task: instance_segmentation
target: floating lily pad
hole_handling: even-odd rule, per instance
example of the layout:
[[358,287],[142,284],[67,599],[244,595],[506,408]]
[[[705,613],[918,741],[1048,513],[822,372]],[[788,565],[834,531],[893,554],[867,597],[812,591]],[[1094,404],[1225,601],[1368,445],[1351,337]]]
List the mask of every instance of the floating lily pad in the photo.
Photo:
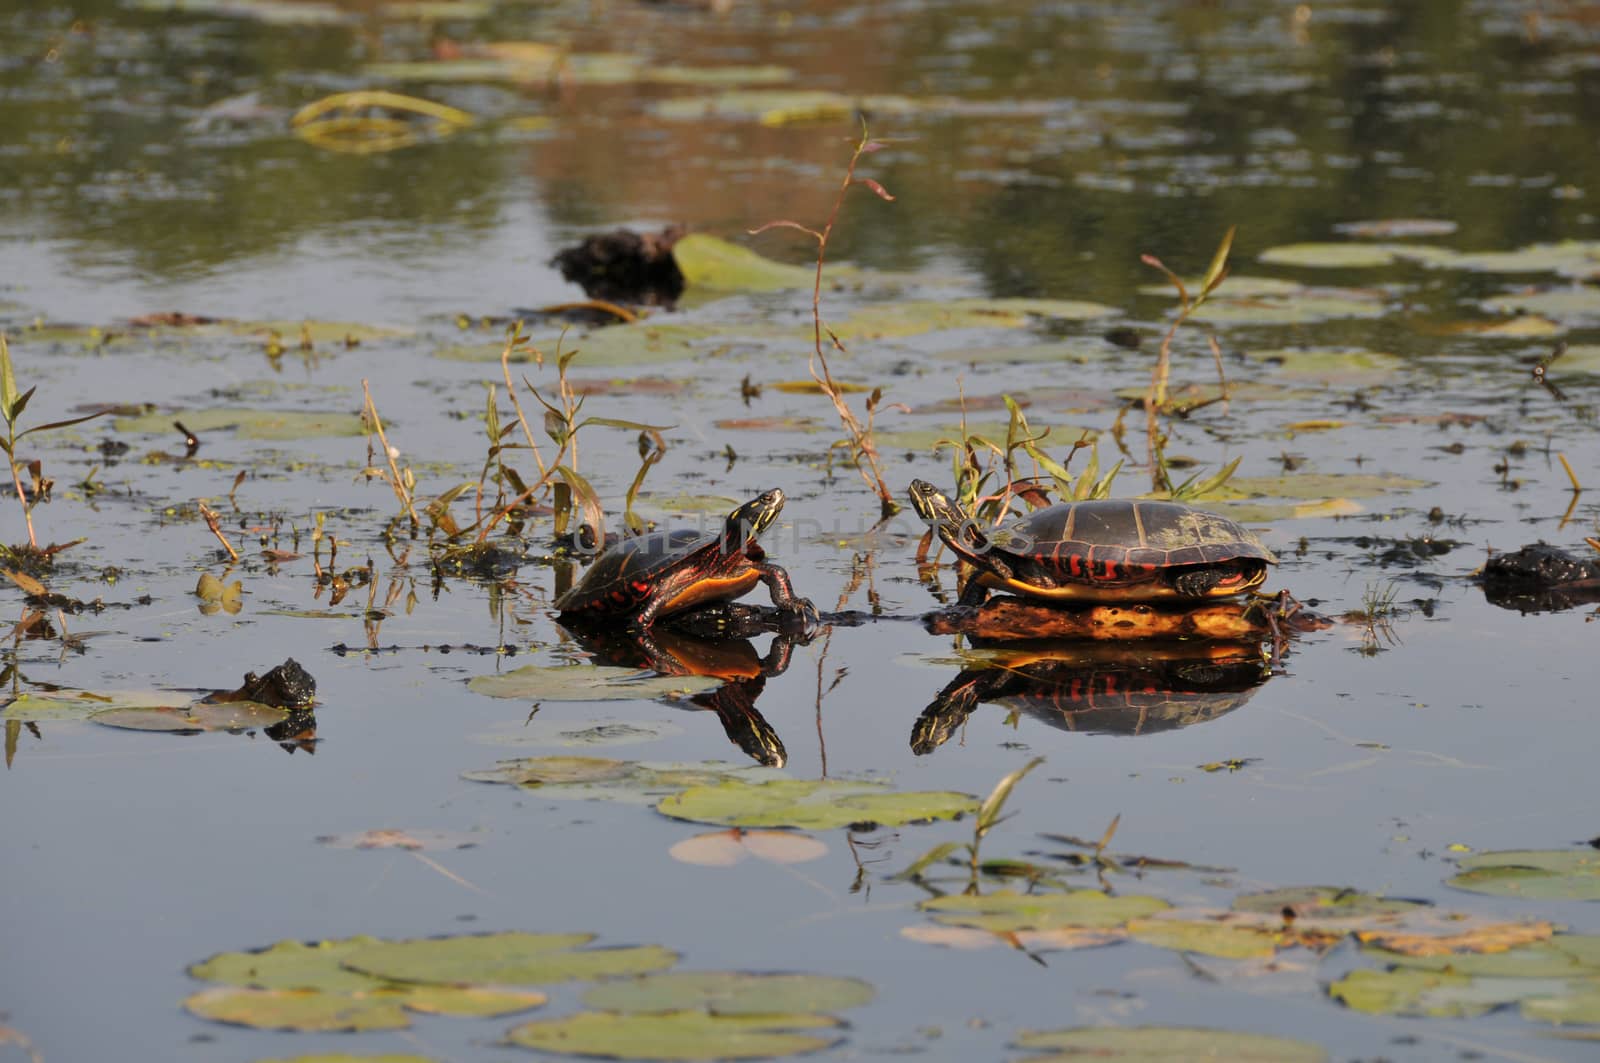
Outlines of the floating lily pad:
[[1557,992],[1525,999],[1521,1002],[1520,1011],[1525,1019],[1558,1024],[1600,1024],[1600,979],[1592,978],[1587,981],[1570,985]]
[[1079,890],[1064,893],[1026,894],[1004,891],[979,896],[955,895],[936,898],[920,903],[919,907],[941,924],[1001,932],[1066,928],[1105,928],[1126,926],[1129,922],[1169,908],[1168,902],[1154,897],[1134,895],[1114,897],[1094,890]]
[[195,978],[240,987],[268,989],[315,990],[329,992],[370,992],[387,986],[386,982],[342,967],[341,960],[353,951],[378,943],[377,938],[358,937],[307,944],[297,941],[284,941],[259,951],[221,953],[190,967],[188,973]]
[[678,954],[658,946],[626,947],[576,950],[594,939],[594,935],[583,933],[553,934],[507,933],[419,939],[373,943],[343,956],[342,963],[353,970],[396,982],[454,986],[547,984],[664,970],[677,962]]
[[1242,524],[1268,524],[1286,520],[1327,518],[1356,515],[1364,511],[1364,506],[1352,500],[1338,498],[1304,502],[1249,502],[1220,500],[1208,497],[1204,504]]
[[661,676],[645,670],[599,665],[542,666],[527,665],[506,673],[473,677],[467,685],[472,692],[495,698],[560,702],[631,700],[645,700],[700,692],[717,688],[722,682],[712,677],[696,676]]
[[1586,319],[1600,317],[1600,288],[1585,285],[1495,297],[1482,302],[1484,309],[1492,313],[1515,313],[1544,316],[1557,319],[1581,318]]
[[1397,966],[1475,976],[1503,977],[1570,978],[1600,976],[1600,935],[1558,934],[1547,940],[1499,952],[1454,953],[1446,955],[1411,955],[1377,947],[1367,947],[1363,951]]
[[1013,948],[1020,947],[1032,952],[1067,950],[1099,947],[1126,940],[1128,934],[1121,928],[1062,927],[1044,930],[992,931],[962,926],[919,925],[901,928],[901,937],[922,943],[967,950],[997,947]]
[[1406,360],[1396,355],[1360,349],[1320,348],[1277,348],[1247,351],[1246,356],[1252,360],[1272,364],[1282,373],[1326,383],[1350,386],[1374,384],[1388,378],[1405,367]]
[[346,413],[249,409],[184,410],[153,413],[135,417],[118,418],[113,422],[116,431],[132,434],[175,436],[174,420],[181,420],[190,431],[200,434],[232,430],[238,439],[283,441],[315,438],[361,436],[365,431],[360,415]]
[[483,834],[421,829],[408,830],[376,829],[345,835],[328,835],[317,837],[318,842],[331,848],[357,850],[394,849],[409,851],[466,849],[477,846]]
[[1028,1057],[1021,1063],[1049,1063],[1084,1058],[1172,1063],[1204,1059],[1232,1060],[1238,1063],[1323,1063],[1328,1053],[1314,1044],[1261,1034],[1201,1028],[1149,1026],[1145,1027],[1081,1027],[1050,1031],[1027,1031],[1017,1035],[1013,1047],[1055,1053],[1047,1056]]
[[516,991],[500,988],[441,986],[408,986],[404,1001],[406,1009],[416,1012],[461,1017],[496,1017],[514,1014],[541,1006],[549,1000],[545,993],[534,991]]
[[1583,277],[1600,267],[1600,241],[1568,241],[1538,244],[1512,251],[1460,252],[1438,247],[1394,245],[1390,248],[1397,256],[1416,261],[1428,267],[1457,269],[1487,273],[1554,273],[1569,276]]
[[1392,265],[1396,260],[1395,255],[1382,245],[1345,243],[1298,243],[1271,248],[1258,255],[1260,261],[1277,265],[1340,268],[1370,268]]
[[1470,335],[1488,338],[1509,339],[1541,338],[1556,335],[1566,331],[1565,326],[1535,314],[1526,313],[1494,320],[1458,322],[1447,325],[1441,330],[1444,334],[1459,335]]
[[680,862],[703,866],[731,866],[751,857],[779,864],[795,864],[817,859],[826,854],[827,846],[822,842],[805,834],[783,830],[754,830],[733,829],[697,835],[674,844],[668,854]]
[[275,334],[286,347],[294,348],[307,339],[314,345],[334,346],[414,335],[414,330],[352,322],[301,320],[256,321],[230,320],[214,326],[200,326],[205,331],[217,329],[241,335],[257,336],[265,339]]
[[189,734],[216,731],[237,732],[268,727],[281,721],[289,715],[287,710],[247,701],[212,703],[197,702],[180,707],[111,708],[94,713],[87,718],[98,724],[124,729],[170,733]]
[[970,795],[951,792],[895,792],[882,783],[783,779],[759,782],[731,779],[712,785],[698,786],[662,799],[656,806],[659,812],[674,818],[728,826],[827,829],[863,822],[897,825],[935,819],[950,819],[977,810],[977,800]]
[[675,120],[694,120],[714,117],[756,120],[764,125],[779,126],[807,121],[837,121],[847,119],[854,113],[856,99],[836,93],[818,90],[734,90],[711,96],[681,97],[660,101],[650,108],[659,117]]
[[1586,849],[1582,850],[1512,851],[1488,852],[1470,856],[1460,861],[1461,872],[1448,881],[1447,885],[1477,893],[1542,900],[1600,900],[1600,851]]
[[1413,912],[1428,907],[1425,902],[1401,898],[1389,898],[1338,887],[1324,886],[1306,886],[1278,889],[1236,897],[1232,905],[1234,911],[1275,914],[1289,908],[1297,919],[1337,918],[1348,919]]
[[[784,264],[764,257],[750,249],[710,235],[691,233],[681,238],[673,247],[673,255],[688,287],[725,291],[768,291],[811,288],[816,281],[815,267]],[[835,270],[827,270],[827,276],[835,276]]]
[[763,777],[764,769],[715,763],[703,764],[655,764],[583,757],[551,756],[502,761],[491,770],[464,773],[463,777],[473,781],[508,784],[538,790],[540,797],[556,799],[612,800],[628,803],[648,804],[691,787],[715,783],[730,777]]
[[665,721],[611,721],[590,726],[546,720],[535,720],[525,724],[517,724],[505,731],[472,735],[472,740],[483,744],[501,746],[558,746],[578,748],[592,748],[647,743],[684,733],[684,727]]
[[1236,959],[1274,955],[1282,945],[1293,944],[1293,940],[1285,941],[1281,929],[1257,924],[1207,920],[1166,919],[1134,919],[1128,923],[1128,933],[1134,940],[1175,951]]
[[1389,493],[1416,490],[1430,485],[1428,481],[1386,474],[1332,474],[1300,472],[1279,476],[1257,477],[1233,476],[1207,498],[1219,499],[1253,497],[1299,499],[1350,498],[1374,497]]
[[68,720],[84,720],[96,714],[113,708],[140,709],[168,708],[177,711],[178,704],[187,700],[177,695],[154,692],[99,692],[62,690],[50,692],[27,691],[12,699],[0,711],[0,719],[38,722]]
[[[620,1015],[607,1012],[583,1012],[564,1018],[527,1023],[513,1028],[506,1036],[514,1044],[559,1054],[592,1056],[628,1060],[696,1061],[756,1059],[820,1051],[841,1040],[834,1031],[840,1021],[827,1016],[803,1014],[712,1015],[702,1011],[683,1011],[660,1014]],[[823,1029],[826,1033],[800,1032]]]
[[1366,319],[1382,317],[1387,311],[1387,295],[1382,291],[1366,289],[1303,288],[1295,292],[1278,295],[1241,296],[1220,292],[1191,313],[1191,320],[1222,326],[1274,326],[1308,324],[1339,319]]
[[910,300],[876,304],[857,311],[842,321],[833,323],[833,330],[842,339],[878,339],[914,336],[929,332],[959,329],[1013,329],[1027,327],[1041,320],[1082,321],[1119,313],[1114,308],[1086,301],[1012,298],[961,298],[945,300]]
[[201,1018],[260,1029],[289,1030],[302,1032],[365,1031],[402,1029],[411,1025],[411,1019],[403,1006],[404,991],[378,991],[362,994],[340,994],[309,990],[289,990],[216,987],[192,995],[184,1001],[184,1008]]
[[1354,970],[1329,986],[1329,995],[1354,1010],[1371,1014],[1441,1017],[1467,1017],[1479,1015],[1526,997],[1544,995],[1564,988],[1561,982],[1535,979],[1477,979],[1447,972],[1402,968],[1388,971]]
[[597,1010],[634,1014],[671,1012],[699,1009],[718,1015],[749,1015],[828,1012],[862,1006],[874,999],[875,991],[870,983],[857,979],[806,974],[777,974],[730,971],[722,972],[670,972],[608,982],[586,991],[582,1003]]

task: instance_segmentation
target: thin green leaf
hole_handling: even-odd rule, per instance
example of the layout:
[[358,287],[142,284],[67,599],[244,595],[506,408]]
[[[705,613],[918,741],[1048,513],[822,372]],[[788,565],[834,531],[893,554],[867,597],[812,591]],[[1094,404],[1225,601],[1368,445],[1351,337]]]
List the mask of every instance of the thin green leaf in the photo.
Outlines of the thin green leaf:
[[[16,438],[20,439],[25,436],[38,432],[75,425],[105,415],[111,411],[100,410],[87,415],[48,423],[31,427],[23,432],[17,433]],[[25,402],[34,389],[30,389],[28,393],[20,401]]]
[[1196,499],[1220,488],[1234,473],[1242,460],[1242,454],[1215,474],[1202,481],[1196,482],[1200,474],[1197,473],[1172,490],[1172,498]]
[[553,470],[571,490],[573,501],[576,505],[584,523],[588,524],[594,531],[597,542],[604,542],[605,534],[605,523],[604,512],[598,494],[585,478],[568,466],[562,465]]
[[0,332],[0,411],[5,411],[8,421],[14,420],[10,413],[18,397],[13,367],[9,352],[9,347],[4,334]]
[[919,877],[923,871],[933,864],[944,859],[957,850],[963,848],[963,843],[953,842],[944,842],[934,847],[924,854],[905,869],[891,877],[898,879],[911,879]]
[[980,807],[977,819],[977,830],[980,834],[991,828],[998,819],[1004,805],[1017,783],[1032,770],[1044,761],[1044,757],[1036,757],[1023,767],[1005,776],[996,786]]
[[1071,474],[1067,468],[1051,458],[1041,449],[1030,442],[1024,445],[1026,452],[1037,461],[1044,470],[1057,481],[1061,491],[1066,494],[1071,491],[1073,479]]
[[646,432],[650,431],[659,432],[673,429],[676,425],[651,425],[638,422],[606,417],[587,417],[572,430],[575,432],[584,427],[592,424],[606,426],[628,430]]
[[1227,260],[1236,231],[1237,226],[1230,226],[1218,247],[1208,268],[1202,283],[1199,301],[1204,301],[1222,282],[1228,273]]
[[6,418],[9,423],[14,424],[20,417],[36,390],[37,385],[19,396],[8,407]]
[[485,421],[487,433],[491,445],[497,444],[502,437],[497,406],[496,384],[491,383],[487,390]]

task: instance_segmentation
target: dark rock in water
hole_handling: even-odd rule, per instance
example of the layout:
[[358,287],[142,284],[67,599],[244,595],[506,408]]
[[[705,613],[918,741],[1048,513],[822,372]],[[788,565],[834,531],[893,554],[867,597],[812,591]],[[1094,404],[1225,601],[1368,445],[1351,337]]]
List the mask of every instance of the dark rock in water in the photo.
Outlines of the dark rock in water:
[[588,237],[582,244],[560,251],[550,262],[561,271],[564,279],[579,284],[590,298],[620,303],[671,306],[686,287],[684,279],[671,251],[684,232],[681,227],[671,226],[655,234],[642,234],[624,229]]
[[238,690],[215,693],[202,700],[213,703],[244,701],[291,710],[308,708],[314,703],[316,687],[315,679],[292,658],[287,658],[284,663],[259,676],[252,672],[245,675],[243,685]]
[[1525,612],[1556,611],[1600,602],[1600,561],[1578,557],[1543,542],[1526,546],[1517,551],[1496,555],[1485,564],[1481,579],[1487,600],[1493,605]]

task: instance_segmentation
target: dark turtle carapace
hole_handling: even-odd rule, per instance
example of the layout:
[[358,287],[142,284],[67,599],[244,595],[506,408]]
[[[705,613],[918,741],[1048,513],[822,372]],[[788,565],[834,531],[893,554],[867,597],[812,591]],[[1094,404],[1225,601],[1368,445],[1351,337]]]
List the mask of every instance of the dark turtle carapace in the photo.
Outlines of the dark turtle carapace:
[[1589,556],[1579,557],[1559,548],[1542,542],[1491,557],[1485,565],[1480,577],[1488,601],[1497,606],[1527,612],[1557,611],[1600,601],[1600,557]]
[[815,622],[816,610],[808,600],[796,596],[786,571],[767,561],[756,539],[779,515],[785,500],[782,490],[773,489],[730,512],[720,532],[711,534],[690,530],[656,532],[625,538],[602,553],[573,587],[554,602],[561,614],[622,619],[636,628],[648,627],[658,618],[710,603],[738,598],[759,583],[766,584],[778,609]]
[[959,604],[979,606],[990,589],[1005,589],[1030,598],[1064,602],[1121,602],[1196,601],[1239,595],[1261,584],[1277,559],[1255,536],[1232,520],[1175,502],[1132,500],[1079,501],[1047,506],[999,528],[982,527],[930,484],[919,479],[911,483],[910,498],[916,511],[972,570]]

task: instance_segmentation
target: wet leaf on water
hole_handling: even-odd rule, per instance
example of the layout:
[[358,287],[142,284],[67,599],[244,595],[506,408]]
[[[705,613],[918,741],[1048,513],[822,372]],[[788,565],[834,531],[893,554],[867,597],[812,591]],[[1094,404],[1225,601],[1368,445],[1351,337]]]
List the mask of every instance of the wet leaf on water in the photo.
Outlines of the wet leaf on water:
[[1233,959],[1270,956],[1280,948],[1296,944],[1296,939],[1291,935],[1286,936],[1282,927],[1265,926],[1255,922],[1231,922],[1225,919],[1206,920],[1152,918],[1131,920],[1126,927],[1132,939],[1151,945],[1176,951]]
[[1319,382],[1351,386],[1374,384],[1387,379],[1406,366],[1405,360],[1397,355],[1361,349],[1323,348],[1275,348],[1246,351],[1246,356],[1253,361],[1268,363],[1284,374],[1311,379]]
[[1481,304],[1486,311],[1499,314],[1539,315],[1559,320],[1576,319],[1591,319],[1600,317],[1600,289],[1585,285],[1500,296],[1486,300]]
[[1447,881],[1447,885],[1463,890],[1500,896],[1545,900],[1600,900],[1600,853],[1592,849],[1579,850],[1527,850],[1488,852],[1466,857],[1459,862],[1461,872]]
[[827,846],[822,842],[805,834],[781,830],[752,830],[733,829],[700,834],[673,844],[668,854],[679,862],[703,866],[730,867],[751,856],[777,864],[796,864],[820,858],[827,853]]
[[233,430],[239,439],[284,441],[313,438],[362,436],[365,431],[360,414],[348,413],[247,409],[176,410],[116,419],[113,424],[117,431],[132,434],[176,436],[173,420],[181,421],[192,431],[199,434]]
[[224,952],[191,966],[187,973],[194,978],[244,988],[310,990],[329,992],[370,992],[387,987],[386,982],[349,970],[341,965],[342,959],[353,951],[378,943],[375,938],[357,937],[349,939],[315,942],[283,941],[261,950],[248,952]]
[[1395,255],[1383,245],[1348,243],[1321,243],[1309,242],[1278,246],[1262,252],[1258,257],[1260,261],[1277,265],[1338,268],[1372,268],[1392,265],[1396,260]]
[[1218,326],[1273,326],[1307,324],[1339,319],[1368,319],[1381,317],[1388,312],[1388,296],[1384,291],[1369,289],[1306,288],[1282,295],[1241,296],[1230,291],[1231,282],[1192,313],[1190,319]]
[[[605,1012],[584,1012],[558,1019],[532,1022],[515,1027],[506,1034],[511,1043],[558,1054],[596,1056],[627,1060],[695,1061],[757,1059],[820,1051],[838,1043],[840,1037],[832,1031],[840,1021],[828,1016],[803,1014],[711,1015],[699,1010],[643,1015],[621,1015]],[[825,1029],[826,1033],[800,1032]]]
[[535,720],[525,724],[519,723],[504,731],[471,735],[471,740],[482,744],[500,746],[529,746],[589,748],[647,743],[684,733],[684,727],[665,721],[611,721],[590,726],[547,720]]
[[755,120],[764,125],[776,127],[801,122],[846,120],[854,113],[856,102],[852,97],[821,90],[734,90],[711,96],[679,97],[658,102],[651,107],[652,114],[671,120],[693,120],[716,117]]
[[[738,507],[745,499],[722,495],[679,493],[671,496],[650,496],[647,500],[650,505],[664,512],[683,514],[717,514],[720,518]],[[719,519],[714,526],[719,531],[723,523]],[[708,535],[713,526],[708,524]]]
[[713,426],[719,429],[742,431],[792,431],[809,433],[817,430],[822,426],[822,422],[814,418],[794,416],[768,416],[764,417],[734,418],[720,419],[713,422]]
[[1458,322],[1446,325],[1440,330],[1443,334],[1470,335],[1492,338],[1505,338],[1520,339],[1552,336],[1566,331],[1565,327],[1549,319],[1532,314],[1523,314],[1489,321]]
[[1524,997],[1561,989],[1560,982],[1548,983],[1535,979],[1477,979],[1453,973],[1402,968],[1388,971],[1355,970],[1330,985],[1328,991],[1330,996],[1356,1011],[1373,1014],[1439,1017],[1469,1017],[1483,1014]]
[[919,909],[929,913],[940,924],[1003,932],[1033,930],[1123,928],[1132,920],[1146,917],[1170,907],[1167,902],[1155,897],[1134,895],[1114,897],[1094,890],[1077,890],[1064,893],[1030,894],[1002,891],[980,896],[956,895],[935,898],[919,903]]
[[546,984],[665,970],[677,962],[678,954],[658,946],[619,947],[577,950],[595,938],[587,933],[547,934],[508,932],[493,934],[378,942],[353,951],[341,958],[344,965],[365,974],[402,983],[461,986]]
[[1352,500],[1340,498],[1301,503],[1291,502],[1271,503],[1218,500],[1213,498],[1206,500],[1205,504],[1238,522],[1246,524],[1266,524],[1284,520],[1328,518],[1355,515],[1364,511],[1364,506]]
[[545,993],[534,991],[517,991],[500,988],[437,986],[408,986],[404,999],[405,1007],[409,1010],[422,1013],[463,1017],[495,1017],[513,1014],[542,1006],[549,1000]]
[[960,329],[1015,329],[1028,327],[1042,320],[1081,321],[1118,314],[1114,308],[1086,301],[1013,298],[959,298],[944,300],[908,300],[874,304],[859,310],[832,327],[841,339],[877,339],[914,336],[930,332]]
[[1600,241],[1569,241],[1536,245],[1512,251],[1460,252],[1444,248],[1421,245],[1392,245],[1390,249],[1395,255],[1432,268],[1458,269],[1486,273],[1552,273],[1583,278],[1600,266]]
[[631,700],[645,700],[700,692],[717,688],[722,682],[712,677],[692,676],[660,676],[646,670],[600,665],[545,666],[527,665],[506,673],[473,677],[466,686],[475,693],[495,698],[560,702]]
[[1334,230],[1345,235],[1361,237],[1396,238],[1449,235],[1458,230],[1457,222],[1441,219],[1398,218],[1357,221],[1333,225]]
[[699,764],[657,764],[568,756],[551,756],[502,761],[492,770],[464,773],[463,777],[472,781],[507,784],[538,790],[540,797],[554,799],[613,800],[628,803],[648,804],[691,787],[714,783],[730,777],[765,777],[766,769],[717,763]]
[[331,348],[347,344],[413,336],[413,329],[349,322],[302,320],[249,321],[231,320],[213,327],[202,327],[265,339],[276,333],[285,344],[296,345],[306,338],[316,345],[325,345]]
[[1562,1025],[1575,1023],[1586,1024],[1600,1024],[1600,978],[1591,978],[1586,981],[1570,985],[1561,991],[1524,999],[1520,1006],[1521,1015],[1525,1019]]
[[156,692],[98,692],[61,690],[50,692],[25,692],[10,700],[0,712],[0,719],[37,722],[86,719],[97,713],[114,708],[139,709],[163,708],[181,712],[176,703],[186,700],[178,695]]
[[1424,957],[1462,958],[1467,955],[1502,953],[1506,950],[1548,940],[1556,928],[1549,922],[1507,923],[1477,922],[1463,918],[1447,932],[1374,929],[1356,931],[1356,938],[1362,942],[1377,945],[1393,953]]
[[1280,476],[1246,477],[1232,476],[1219,490],[1206,497],[1215,499],[1244,498],[1318,499],[1374,497],[1388,493],[1415,490],[1429,485],[1428,481],[1388,474],[1341,474],[1299,472]]
[[[769,387],[778,392],[793,394],[819,395],[824,393],[822,385],[814,379],[799,379],[763,383],[762,387]],[[834,387],[839,393],[865,393],[873,390],[871,386],[840,381],[836,381]]]
[[730,779],[713,785],[697,786],[662,799],[656,806],[659,812],[674,818],[727,826],[829,829],[860,822],[899,825],[928,820],[953,818],[977,810],[977,800],[970,795],[951,792],[894,792],[883,783],[784,779],[758,782]]
[[476,846],[482,838],[482,834],[423,829],[413,830],[375,829],[352,834],[320,836],[316,839],[320,844],[339,849],[365,850],[394,848],[408,851],[465,849]]
[[1341,919],[1360,919],[1372,916],[1409,913],[1428,908],[1426,902],[1401,898],[1388,898],[1345,888],[1326,886],[1303,886],[1277,889],[1236,897],[1232,905],[1234,911],[1270,914],[1278,914],[1288,907],[1298,919],[1336,918]]
[[582,1003],[596,1010],[632,1014],[665,1013],[699,1009],[718,1015],[743,1015],[821,1013],[863,1006],[875,997],[873,985],[860,979],[819,975],[725,971],[721,972],[670,972],[608,982],[586,991]]
[[1600,935],[1557,934],[1545,940],[1501,951],[1419,955],[1396,951],[1381,944],[1367,945],[1362,951],[1389,964],[1418,969],[1442,971],[1471,976],[1557,978],[1600,977]]
[[1261,1034],[1204,1028],[1147,1026],[1143,1027],[1080,1027],[1049,1031],[1024,1031],[1015,1038],[1013,1047],[1038,1051],[1051,1051],[1052,1055],[1026,1058],[1019,1063],[1049,1063],[1084,1058],[1172,1063],[1202,1059],[1225,1059],[1243,1063],[1323,1063],[1328,1054],[1318,1045]]
[[308,990],[289,990],[216,987],[193,994],[184,1001],[184,1007],[199,1018],[262,1029],[327,1032],[342,1031],[355,1032],[401,1029],[411,1026],[411,1019],[403,1006],[405,992],[381,990],[363,994],[339,994]]
[[196,702],[182,707],[159,706],[104,709],[89,716],[92,722],[121,729],[188,734],[215,731],[235,732],[268,727],[283,720],[288,714],[287,710],[248,701],[213,703]]
[[647,67],[643,74],[643,80],[656,84],[713,87],[733,85],[771,85],[788,83],[795,79],[797,73],[791,68],[776,65],[726,66],[697,66],[674,65]]
[[[811,288],[817,278],[814,266],[789,265],[769,259],[748,248],[707,234],[691,233],[681,238],[673,247],[673,257],[683,275],[687,287],[724,291],[770,291]],[[838,276],[836,269],[827,269],[825,279]]]
[[[1305,285],[1300,282],[1282,278],[1229,274],[1226,283],[1226,297],[1235,299],[1249,297],[1291,295],[1305,290]],[[1137,290],[1141,294],[1176,299],[1176,292],[1169,282],[1140,285]],[[1199,290],[1202,278],[1195,277],[1185,279],[1186,288],[1191,291]],[[1211,298],[1222,298],[1221,294]]]
[[962,926],[918,925],[901,928],[901,936],[922,943],[967,950],[996,947],[1022,948],[1031,952],[1058,951],[1098,947],[1126,940],[1128,934],[1120,928],[1064,927],[1044,930],[994,931]]

